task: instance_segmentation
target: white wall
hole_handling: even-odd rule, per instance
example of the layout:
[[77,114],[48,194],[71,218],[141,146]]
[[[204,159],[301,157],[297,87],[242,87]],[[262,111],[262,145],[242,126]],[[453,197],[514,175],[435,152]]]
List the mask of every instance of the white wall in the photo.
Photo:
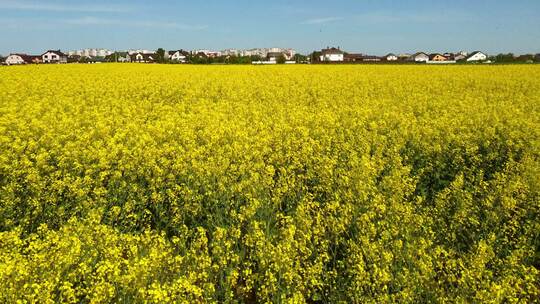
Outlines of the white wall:
[[415,56],[415,58],[414,58],[416,62],[425,62],[429,61],[429,56],[425,55],[417,55],[419,56]]
[[321,56],[320,55],[320,60],[323,61],[335,62],[344,61],[344,55],[342,54],[325,54]]
[[173,54],[170,58],[171,60],[176,61],[185,62],[186,58],[187,57],[183,55],[179,52],[177,52]]
[[48,52],[42,55],[42,59],[44,63],[58,62],[63,63],[67,62],[67,59],[52,52]]

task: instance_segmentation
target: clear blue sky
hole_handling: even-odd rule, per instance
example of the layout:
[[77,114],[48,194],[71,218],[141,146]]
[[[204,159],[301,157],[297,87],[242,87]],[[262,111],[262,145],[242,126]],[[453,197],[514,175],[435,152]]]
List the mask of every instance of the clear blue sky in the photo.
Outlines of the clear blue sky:
[[90,1],[44,0],[0,0],[0,55],[15,52],[39,53],[46,49],[59,49],[66,50],[88,48],[126,49],[130,48],[211,49],[265,47],[291,47],[305,53],[328,46],[338,46],[347,51],[381,55],[390,52],[481,50],[489,52],[540,53],[540,0],[457,0],[449,1],[405,0],[364,0],[258,1],[248,0],[226,1],[221,0],[187,1],[94,0]]

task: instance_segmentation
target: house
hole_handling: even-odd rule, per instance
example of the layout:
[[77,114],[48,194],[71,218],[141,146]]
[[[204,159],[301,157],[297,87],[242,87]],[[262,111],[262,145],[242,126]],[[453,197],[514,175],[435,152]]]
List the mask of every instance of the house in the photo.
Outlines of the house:
[[433,61],[438,62],[448,61],[449,59],[445,56],[441,54],[436,53],[434,54],[430,54],[429,57],[429,61]]
[[340,50],[339,46],[338,48],[333,47],[331,48],[327,48],[322,50],[321,52],[320,61],[325,62],[343,62],[344,60],[344,52]]
[[15,65],[26,64],[39,63],[41,62],[41,58],[40,56],[36,56],[24,54],[10,54],[5,60],[5,64],[8,65]]
[[362,54],[344,54],[344,61],[347,62],[361,62],[364,55]]
[[466,59],[467,57],[468,56],[460,53],[454,55],[454,60],[457,61],[462,61]]
[[534,61],[536,62],[540,62],[540,53],[538,54],[536,54],[535,57]]
[[361,61],[364,62],[379,62],[383,59],[379,58],[381,57],[369,55],[365,55],[361,57]]
[[400,54],[397,56],[399,61],[413,61],[411,60],[412,56],[411,54],[403,53],[405,54]]
[[187,62],[187,56],[189,53],[183,50],[177,50],[173,51],[169,51],[168,54],[168,59],[174,62],[179,62],[183,63]]
[[398,56],[394,54],[390,53],[383,57],[383,60],[388,61],[396,61],[398,60]]
[[130,62],[131,60],[131,58],[128,52],[115,52],[105,57],[105,61],[112,62],[122,62],[120,63]]
[[488,57],[485,53],[479,51],[475,51],[467,57],[466,61],[469,62],[487,61]]
[[73,55],[69,55],[67,59],[67,62],[70,63],[76,63],[80,62],[82,57],[81,55],[76,55],[77,54]]
[[41,55],[43,64],[44,63],[67,63],[67,55],[63,53],[59,50],[48,50],[48,51]]
[[280,58],[286,60],[286,59],[285,55],[281,52],[269,52],[267,55],[267,60],[270,61],[275,61],[277,62]]
[[454,61],[455,59],[455,55],[454,53],[446,52],[447,53],[441,54],[449,61]]
[[155,62],[156,54],[144,54],[139,52],[137,53],[131,54],[130,57],[131,62],[140,63],[151,63]]
[[429,55],[426,55],[428,54],[421,52],[419,52],[411,56],[409,60],[411,61],[418,62],[425,62],[429,61]]

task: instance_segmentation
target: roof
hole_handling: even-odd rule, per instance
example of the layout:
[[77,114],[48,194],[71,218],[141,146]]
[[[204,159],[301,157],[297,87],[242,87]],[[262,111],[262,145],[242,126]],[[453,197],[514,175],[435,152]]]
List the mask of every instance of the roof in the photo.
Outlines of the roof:
[[362,54],[360,53],[356,54],[346,54],[344,55],[346,58],[353,59],[360,58],[365,55]]
[[169,56],[170,55],[173,55],[178,52],[182,55],[186,56],[190,54],[186,51],[182,50],[174,50],[172,51],[168,51]]
[[393,56],[397,57],[398,56],[392,53],[390,53],[386,55],[383,57],[388,57]]
[[362,58],[360,59],[365,60],[380,60],[381,58],[377,56],[371,55],[365,55],[360,57]]
[[14,54],[10,54],[8,57],[13,55],[21,57],[21,58],[24,62],[31,63],[36,59],[41,59],[41,56],[39,55],[31,55],[16,53],[12,53]]
[[333,48],[322,49],[322,53],[323,55],[338,54],[343,54],[345,53],[338,48],[332,47]]
[[269,52],[267,55],[267,57],[277,57],[284,56],[284,54],[280,52]]
[[438,56],[440,57],[447,58],[443,55],[438,53],[432,53],[434,54],[430,54],[429,57],[430,59],[434,58]]
[[49,50],[47,51],[40,56],[42,56],[46,54],[47,53],[53,53],[61,57],[66,57],[68,56],[59,50]]
[[155,60],[156,54],[152,53],[150,54],[146,54],[138,52],[139,53],[134,53],[131,55],[129,56],[133,59],[134,59],[139,55],[141,55],[145,61],[151,60]]
[[429,57],[429,55],[423,52],[419,52],[417,53],[416,53],[412,56],[415,57],[420,56],[421,55]]
[[482,54],[486,55],[486,54],[480,51],[475,51],[473,52],[466,57],[469,58],[470,58],[478,54]]

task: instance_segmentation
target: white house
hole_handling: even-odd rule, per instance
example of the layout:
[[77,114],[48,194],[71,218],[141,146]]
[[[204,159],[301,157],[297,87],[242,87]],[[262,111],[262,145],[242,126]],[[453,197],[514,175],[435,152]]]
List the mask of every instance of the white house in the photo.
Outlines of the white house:
[[343,62],[344,60],[344,52],[342,51],[338,48],[333,47],[331,48],[323,49],[321,53],[320,60],[320,61],[325,62]]
[[465,60],[467,57],[468,56],[459,53],[454,55],[454,60],[457,61]]
[[20,54],[11,54],[5,59],[5,63],[8,65],[17,65],[30,63],[25,60],[26,55]]
[[156,55],[154,54],[150,54],[136,53],[130,55],[131,62],[138,63],[154,63],[155,61]]
[[177,50],[175,51],[169,51],[168,54],[170,60],[172,61],[184,63],[187,61],[187,57],[186,54],[188,53],[182,50]]
[[420,52],[415,54],[411,57],[412,61],[419,62],[428,62],[430,59],[429,55],[425,54],[427,53]]
[[35,56],[23,54],[10,54],[5,60],[5,64],[8,65],[16,65],[25,64],[38,63],[40,62],[40,58],[39,56]]
[[396,61],[398,60],[398,56],[394,54],[391,53],[389,54],[384,57],[383,56],[384,60],[389,61]]
[[59,50],[48,50],[48,51],[41,55],[43,64],[44,63],[67,63],[67,55],[66,55]]
[[487,56],[485,53],[479,51],[475,51],[477,52],[473,52],[470,56],[467,57],[466,61],[468,62],[485,61],[486,61],[488,57]]

